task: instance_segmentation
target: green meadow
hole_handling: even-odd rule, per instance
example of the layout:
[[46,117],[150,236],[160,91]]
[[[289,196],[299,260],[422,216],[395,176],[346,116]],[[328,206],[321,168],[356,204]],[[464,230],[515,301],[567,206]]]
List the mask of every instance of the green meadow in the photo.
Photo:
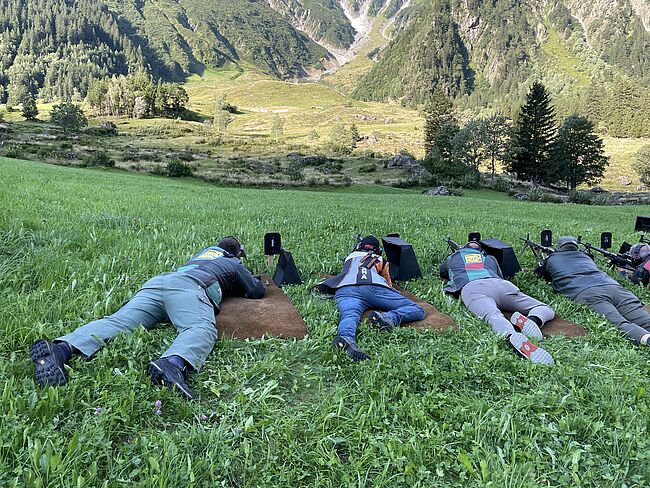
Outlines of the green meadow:
[[[548,338],[543,345],[557,361],[555,368],[538,367],[518,359],[488,327],[443,293],[436,267],[446,255],[445,236],[460,241],[472,230],[519,246],[518,237],[552,227],[556,235],[577,234],[594,243],[602,230],[613,231],[615,244],[639,239],[633,230],[635,215],[650,215],[650,207],[594,207],[505,201],[496,193],[469,192],[463,197],[426,197],[414,192],[376,187],[348,188],[341,192],[220,188],[195,180],[175,180],[115,171],[99,171],[0,158],[0,471],[0,487],[198,486],[259,487],[417,486],[422,487],[644,487],[650,485],[650,348],[635,347],[601,318],[557,295],[533,274],[519,274],[514,281],[525,291],[550,303],[563,317],[583,325],[590,334],[580,339]],[[309,332],[304,340],[219,341],[202,371],[190,380],[200,399],[190,403],[168,390],[152,386],[144,371],[147,362],[164,351],[176,335],[169,324],[116,338],[89,361],[74,359],[68,372],[69,384],[60,388],[37,388],[28,356],[29,344],[42,337],[52,338],[117,309],[147,278],[183,263],[197,249],[230,234],[240,236],[248,251],[247,265],[255,272],[267,272],[262,236],[269,231],[281,231],[284,245],[293,255],[306,283],[285,290],[304,318]],[[413,244],[425,278],[404,285],[454,318],[460,329],[444,333],[401,328],[386,336],[361,324],[358,343],[372,358],[356,365],[330,348],[338,320],[334,303],[314,298],[309,292],[321,273],[335,272],[352,246],[356,232],[380,235],[396,231]],[[625,283],[645,301],[650,300],[647,290]],[[524,253],[521,264],[533,266],[533,256]],[[162,415],[155,415],[155,401],[162,401]]]

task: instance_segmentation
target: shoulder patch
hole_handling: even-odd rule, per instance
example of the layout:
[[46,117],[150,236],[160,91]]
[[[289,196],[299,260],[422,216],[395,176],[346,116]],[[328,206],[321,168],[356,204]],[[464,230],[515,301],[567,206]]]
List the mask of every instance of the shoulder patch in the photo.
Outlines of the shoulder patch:
[[195,259],[211,260],[214,259],[224,256],[223,252],[211,249],[207,249],[198,255]]

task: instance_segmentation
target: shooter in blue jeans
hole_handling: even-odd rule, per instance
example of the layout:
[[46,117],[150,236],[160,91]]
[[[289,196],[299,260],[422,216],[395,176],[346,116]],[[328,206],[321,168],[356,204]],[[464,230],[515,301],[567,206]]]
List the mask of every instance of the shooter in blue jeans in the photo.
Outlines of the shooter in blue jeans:
[[335,348],[344,350],[355,362],[362,360],[369,359],[369,355],[362,351],[356,344],[356,332],[359,320],[364,312],[369,309],[378,309],[384,312],[372,312],[369,318],[370,322],[382,331],[389,331],[400,324],[424,319],[425,313],[422,307],[398,293],[392,286],[388,263],[382,259],[379,241],[374,235],[363,238],[353,252],[346,257],[341,274],[327,280],[321,285],[324,289],[334,291],[334,296],[340,315],[338,333],[333,342]]

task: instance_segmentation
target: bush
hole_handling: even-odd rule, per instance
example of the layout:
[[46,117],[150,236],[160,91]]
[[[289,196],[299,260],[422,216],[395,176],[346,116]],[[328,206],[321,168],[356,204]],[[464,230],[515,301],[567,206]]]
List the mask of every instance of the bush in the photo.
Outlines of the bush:
[[589,191],[572,190],[569,194],[569,201],[572,203],[588,205],[607,205],[609,202],[609,198],[607,194],[601,194]]
[[101,151],[96,151],[96,152],[87,157],[84,161],[84,165],[90,167],[114,167],[115,163],[105,152]]
[[461,188],[474,189],[479,188],[481,180],[481,174],[477,171],[471,170],[471,171],[462,176],[457,182]]
[[193,168],[187,164],[179,160],[173,160],[166,164],[165,175],[171,178],[180,177],[192,176],[194,172]]
[[511,190],[512,184],[506,179],[497,177],[487,185],[492,189],[499,192],[507,192]]
[[650,183],[650,145],[645,145],[639,149],[634,158],[634,165],[635,169],[639,176],[642,183],[649,185]]
[[304,175],[302,162],[298,161],[290,162],[285,171],[290,180],[295,182],[304,180],[305,176]]
[[8,158],[17,159],[25,159],[25,152],[23,148],[19,146],[9,146],[5,151],[4,156]]
[[359,169],[360,174],[361,173],[371,173],[376,172],[377,168],[377,165],[373,163],[370,164],[362,165]]

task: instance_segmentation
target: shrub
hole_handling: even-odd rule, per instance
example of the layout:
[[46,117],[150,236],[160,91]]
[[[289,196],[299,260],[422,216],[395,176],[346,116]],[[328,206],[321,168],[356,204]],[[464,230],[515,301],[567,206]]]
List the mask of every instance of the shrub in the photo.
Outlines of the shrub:
[[301,181],[305,178],[303,170],[303,164],[299,161],[291,161],[287,167],[285,171],[290,180],[296,182]]
[[609,198],[607,194],[601,194],[593,192],[587,191],[574,190],[569,193],[569,201],[573,203],[579,204],[590,205],[607,205],[609,202]]
[[359,169],[360,174],[361,173],[371,173],[376,172],[377,168],[377,165],[373,163],[370,164],[362,165]]
[[511,190],[512,186],[512,184],[507,180],[506,179],[497,177],[489,184],[489,187],[494,190],[500,192],[507,192]]
[[97,151],[84,159],[84,165],[91,167],[115,167],[115,162],[103,151]]
[[165,175],[171,178],[180,177],[192,176],[194,172],[193,168],[187,164],[179,160],[173,160],[166,164]]
[[634,158],[634,165],[635,169],[639,176],[642,183],[649,185],[650,183],[650,145],[645,145],[639,149]]
[[23,148],[19,146],[9,146],[5,151],[4,155],[8,158],[19,159],[24,159],[25,157],[25,152]]

